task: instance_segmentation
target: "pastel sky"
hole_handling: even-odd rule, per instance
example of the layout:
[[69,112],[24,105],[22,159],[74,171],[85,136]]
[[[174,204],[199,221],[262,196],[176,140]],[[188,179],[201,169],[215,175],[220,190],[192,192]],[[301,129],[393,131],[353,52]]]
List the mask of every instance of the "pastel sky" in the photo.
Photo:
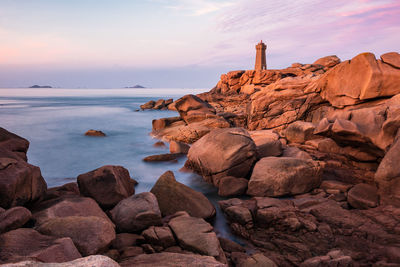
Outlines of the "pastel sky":
[[348,59],[359,53],[369,51],[379,55],[386,52],[400,50],[400,1],[396,0],[233,0],[0,0],[0,87],[16,87],[37,84],[48,84],[61,87],[113,88],[141,84],[151,87],[171,87],[210,88],[217,82],[221,73],[238,69],[250,69],[254,67],[255,45],[261,39],[267,43],[267,68],[284,68],[294,62],[311,63],[320,57],[335,54],[342,59]]

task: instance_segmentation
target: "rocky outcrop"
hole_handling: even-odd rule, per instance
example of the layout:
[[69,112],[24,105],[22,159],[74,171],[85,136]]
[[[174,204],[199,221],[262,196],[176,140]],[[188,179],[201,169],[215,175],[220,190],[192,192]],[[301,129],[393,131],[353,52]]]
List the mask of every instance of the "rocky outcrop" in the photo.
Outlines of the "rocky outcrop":
[[305,160],[294,158],[280,157],[266,157],[257,162],[252,173],[248,186],[247,194],[254,196],[280,196],[301,194],[312,190],[320,185],[322,176],[322,170],[319,163],[311,160]]
[[134,194],[134,181],[130,177],[129,171],[121,166],[117,166],[107,165],[84,174],[79,175],[77,178],[79,189],[82,195],[93,198],[102,207],[108,209],[113,207],[123,199],[128,197]]
[[32,229],[24,228],[20,228],[0,235],[0,263],[13,262],[35,259],[35,260],[43,262],[61,262],[70,261],[81,257],[81,256],[70,238],[60,238],[43,235]]
[[199,173],[209,182],[218,187],[220,179],[227,176],[232,176],[240,178],[246,177],[249,173],[257,157],[256,146],[246,130],[239,128],[231,128],[229,129],[218,129],[214,130],[193,144],[190,149],[188,155],[188,159],[185,165]]
[[141,231],[145,229],[150,226],[159,225],[161,224],[161,214],[156,197],[152,193],[148,192],[144,192],[127,198],[121,201],[110,211],[111,217],[113,221],[116,225],[119,230],[123,232],[136,232]]
[[192,216],[207,219],[214,217],[216,212],[214,207],[208,199],[201,193],[194,190],[187,186],[176,181],[174,175],[170,170],[161,176],[151,190],[151,192],[156,196],[161,212],[164,216],[174,214],[179,211],[185,211]]
[[181,118],[187,123],[197,122],[203,120],[208,116],[212,117],[216,113],[214,108],[209,104],[198,97],[194,95],[186,95],[175,102],[175,106],[180,115]]

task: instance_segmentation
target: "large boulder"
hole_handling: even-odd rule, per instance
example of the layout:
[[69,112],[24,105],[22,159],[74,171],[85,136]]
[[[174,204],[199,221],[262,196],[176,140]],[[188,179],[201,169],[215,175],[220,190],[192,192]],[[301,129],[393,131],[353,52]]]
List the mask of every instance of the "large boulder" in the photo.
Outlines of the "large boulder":
[[247,179],[229,176],[221,179],[220,182],[219,186],[218,195],[225,197],[238,196],[245,194],[247,187],[248,183]]
[[213,227],[203,219],[199,218],[191,217],[186,213],[183,213],[176,217],[170,220],[169,225],[176,237],[178,241],[180,246],[184,249],[188,250],[204,255],[212,256],[217,258],[220,262],[225,262],[226,260],[218,239],[216,235],[213,231]]
[[5,129],[0,127],[0,155],[2,154],[3,150],[11,152],[13,154],[12,158],[20,159],[27,162],[27,158],[26,154],[29,147],[29,141],[15,134],[10,132]]
[[58,237],[70,237],[82,255],[86,256],[98,253],[104,251],[116,237],[114,225],[105,219],[93,216],[81,217],[83,216],[70,216],[66,217],[60,217],[49,220],[39,226],[37,230],[43,234]]
[[328,68],[331,68],[335,66],[341,62],[340,57],[339,59],[336,55],[333,55],[329,56],[323,57],[315,61],[313,64],[318,64]]
[[216,212],[214,207],[211,203],[202,193],[198,192],[183,184],[176,181],[173,172],[167,170],[157,181],[151,190],[151,192],[156,196],[161,212],[164,216],[173,214],[179,211],[186,211],[192,216],[206,219],[214,217]]
[[148,192],[144,192],[137,195],[134,195],[121,201],[110,211],[111,217],[113,221],[121,232],[136,232],[144,230],[150,226],[157,225],[161,225],[161,214],[158,203],[157,199],[153,193]]
[[257,162],[253,170],[248,186],[247,194],[254,196],[264,196],[275,197],[280,196],[301,194],[309,191],[319,186],[321,182],[322,174],[322,169],[319,163],[311,160],[305,160],[296,158],[282,157],[266,157]]
[[165,267],[188,266],[195,267],[226,267],[226,265],[216,260],[213,257],[194,254],[184,254],[178,253],[162,252],[164,253],[149,254],[145,254],[137,256],[133,258],[129,258],[120,262],[121,267],[129,267],[133,266],[142,267],[154,267],[152,266]]
[[0,213],[0,233],[6,232],[12,230],[19,228],[25,225],[30,219],[32,215],[30,211],[27,209],[23,207],[15,207]]
[[347,200],[350,205],[355,208],[360,209],[365,209],[372,208],[376,207],[379,203],[379,198],[377,190],[377,188],[371,185],[360,183],[362,184],[358,184],[353,187],[348,191]]
[[383,62],[388,64],[395,68],[399,68],[400,70],[400,54],[396,52],[389,52],[384,54],[380,57]]
[[40,225],[49,220],[56,218],[61,218],[71,216],[80,216],[84,217],[89,216],[95,216],[106,220],[111,223],[111,221],[108,217],[94,200],[90,198],[80,197],[61,197],[59,198],[53,199],[40,203],[33,208],[33,217],[36,223],[36,226]]
[[95,255],[81,258],[71,261],[59,263],[44,263],[33,261],[25,261],[6,265],[9,267],[90,267],[88,266],[97,267],[120,267],[120,265],[109,257],[101,255]]
[[296,121],[288,126],[285,131],[285,136],[288,141],[295,143],[303,143],[308,140],[316,138],[315,137],[313,133],[315,128],[314,124],[310,122],[300,121]]
[[175,102],[175,106],[181,117],[185,122],[189,123],[197,121],[203,120],[209,115],[213,115],[216,113],[214,108],[209,104],[198,97],[194,95],[189,94],[184,96],[176,101]]
[[280,156],[282,153],[282,145],[279,139],[279,135],[271,130],[259,130],[257,131],[250,131],[249,133],[255,144],[257,149],[258,154],[260,158],[264,157],[273,156]]
[[400,82],[400,69],[393,67],[392,65],[380,60],[376,60],[375,55],[371,53],[362,53],[353,58],[349,61],[345,61],[339,64],[327,72],[318,82],[318,88],[321,92],[321,96],[328,101],[335,107],[340,107],[357,104],[374,98],[391,96],[400,93],[400,88],[398,85]]
[[33,229],[21,228],[0,235],[0,263],[20,261],[27,259],[35,259],[42,262],[61,262],[70,261],[81,257],[81,256],[70,238],[58,238],[56,237],[43,235]]
[[247,131],[241,128],[230,128],[226,129],[217,129],[204,136],[192,145],[188,154],[188,159],[185,165],[201,174],[208,182],[212,182],[217,187],[221,178],[227,176],[242,177],[246,177],[250,171],[257,157],[257,152],[255,144]]
[[77,178],[79,189],[82,195],[95,199],[102,208],[112,208],[123,199],[133,195],[135,191],[134,186],[134,182],[131,178],[128,170],[121,166],[115,166],[107,165],[84,174],[79,175]]
[[176,242],[173,234],[170,228],[166,226],[167,227],[156,227],[152,226],[142,232],[142,234],[146,241],[152,245],[156,246],[160,246],[164,248],[167,248],[176,245]]
[[8,166],[0,170],[0,207],[7,208],[18,206],[26,205],[41,199],[44,195],[47,189],[47,185],[41,174],[40,168],[29,164],[21,160],[7,165]]

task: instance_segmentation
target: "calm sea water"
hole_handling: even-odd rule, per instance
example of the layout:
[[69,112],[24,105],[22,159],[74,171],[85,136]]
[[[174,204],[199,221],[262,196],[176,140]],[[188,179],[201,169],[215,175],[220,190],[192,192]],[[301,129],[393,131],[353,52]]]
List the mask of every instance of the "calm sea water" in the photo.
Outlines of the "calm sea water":
[[[136,188],[137,193],[149,191],[159,177],[167,170],[173,171],[178,181],[185,184],[194,189],[203,193],[213,202],[217,210],[217,217],[214,222],[214,226],[220,235],[234,239],[230,233],[223,216],[220,212],[217,203],[221,198],[217,196],[215,188],[204,182],[202,178],[196,174],[179,172],[187,158],[181,158],[178,163],[146,163],[141,160],[149,155],[169,152],[168,148],[157,148],[152,146],[157,140],[150,137],[153,119],[178,115],[174,111],[137,111],[140,105],[150,100],[161,98],[172,98],[176,99],[188,93],[199,93],[206,90],[180,89],[0,89],[0,126],[29,140],[28,161],[32,164],[40,167],[48,186],[52,187],[75,181],[78,175],[105,165],[121,165],[128,169],[132,177],[140,183]],[[104,138],[83,136],[85,132],[90,129],[102,130],[108,136]]]

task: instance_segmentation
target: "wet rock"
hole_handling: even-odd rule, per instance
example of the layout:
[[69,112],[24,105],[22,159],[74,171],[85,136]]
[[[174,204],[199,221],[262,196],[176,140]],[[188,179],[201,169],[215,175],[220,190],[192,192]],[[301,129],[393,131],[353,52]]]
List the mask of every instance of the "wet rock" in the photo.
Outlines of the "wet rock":
[[365,184],[357,184],[348,191],[348,193],[347,200],[352,207],[359,209],[364,209],[373,208],[377,206],[379,202],[379,198],[377,188],[371,185]]
[[64,196],[56,199],[52,199],[44,202],[42,202],[35,206],[32,211],[33,215],[33,218],[36,222],[36,227],[51,219],[72,216],[80,216],[84,217],[89,216],[95,216],[106,220],[111,223],[111,221],[108,217],[94,200],[90,198],[80,197],[68,197]]
[[173,153],[178,153],[187,154],[190,148],[190,146],[186,144],[180,142],[172,141],[171,141],[169,146],[170,152],[170,153],[175,154]]
[[112,220],[116,225],[119,230],[123,232],[136,232],[141,231],[153,225],[161,225],[161,214],[156,197],[152,193],[148,192],[144,192],[127,198],[118,203],[110,212]]
[[97,169],[84,174],[79,175],[77,178],[79,189],[82,195],[93,198],[102,207],[108,209],[113,207],[122,200],[134,194],[135,191],[134,186],[134,182],[132,181],[128,170],[121,166],[106,165]]
[[[192,120],[190,121],[187,119],[191,116],[200,116],[200,117],[204,116],[203,118],[204,120],[206,115],[213,115],[216,113],[214,108],[209,104],[198,97],[194,95],[186,95],[176,101],[175,102],[175,106],[180,115],[180,116],[186,123],[194,122],[196,122]],[[198,118],[201,120],[203,119]]]
[[85,134],[85,136],[90,136],[101,137],[105,137],[106,135],[106,134],[99,130],[95,130],[92,129],[88,130]]
[[81,256],[70,238],[60,238],[43,235],[33,229],[21,228],[0,235],[0,262],[13,262],[28,259],[35,259],[44,262],[61,262],[70,261],[81,257]]
[[221,179],[219,185],[218,195],[225,197],[235,196],[239,196],[245,194],[247,189],[248,181],[247,179],[229,176]]
[[212,257],[193,254],[185,254],[164,252],[163,253],[151,254],[145,254],[141,255],[121,261],[120,264],[121,267],[139,266],[142,267],[151,267],[155,266],[162,267],[189,266],[198,267],[205,267],[203,266],[212,267],[225,267],[226,265],[216,260]]
[[157,227],[151,226],[142,233],[143,237],[147,240],[146,241],[152,245],[157,246],[162,246],[163,248],[167,248],[175,245],[176,243],[175,239],[169,227]]
[[0,213],[0,233],[6,232],[12,230],[17,229],[23,226],[30,220],[32,215],[30,211],[27,209],[23,207],[15,207]]
[[318,162],[293,158],[288,158],[284,157],[280,158],[272,157],[263,158],[255,164],[248,186],[247,194],[254,196],[275,196],[294,195],[307,192],[319,186],[321,182],[322,171]]
[[201,193],[194,190],[187,186],[176,181],[174,175],[170,170],[161,176],[151,190],[152,193],[156,196],[161,212],[164,216],[173,214],[179,211],[187,211],[191,216],[208,219],[209,218],[214,217],[216,212],[214,207],[208,199]]
[[263,157],[274,156],[280,156],[282,153],[282,146],[280,141],[279,140],[279,135],[275,133],[271,130],[259,130],[257,131],[250,131],[249,133],[254,142],[255,143],[258,155],[261,159]]
[[190,149],[188,155],[188,160],[185,165],[201,174],[208,182],[212,182],[216,186],[218,186],[221,178],[227,176],[242,177],[246,177],[250,171],[257,157],[256,146],[247,131],[241,128],[232,128],[228,129],[217,129],[212,131],[193,144]]
[[116,237],[114,227],[109,221],[99,217],[91,216],[84,217],[80,216],[69,216],[67,217],[60,217],[49,220],[39,226],[37,230],[43,234],[59,237],[70,237],[82,255],[86,256],[98,253],[105,250]]
[[187,214],[183,214],[170,220],[169,226],[172,230],[177,238],[180,246],[185,249],[204,255],[212,256],[217,258],[220,262],[226,262],[226,260],[221,247],[218,239],[216,235],[213,231],[213,227],[203,219],[199,218],[191,217]]
[[154,155],[148,156],[143,159],[143,161],[148,162],[158,162],[171,161],[175,161],[179,158],[183,156],[182,155],[181,153],[167,153],[169,154],[164,154]]
[[313,123],[301,121],[296,121],[288,126],[285,131],[285,136],[288,141],[295,143],[303,143],[308,140],[316,138],[315,137],[313,133],[315,128],[315,126]]

